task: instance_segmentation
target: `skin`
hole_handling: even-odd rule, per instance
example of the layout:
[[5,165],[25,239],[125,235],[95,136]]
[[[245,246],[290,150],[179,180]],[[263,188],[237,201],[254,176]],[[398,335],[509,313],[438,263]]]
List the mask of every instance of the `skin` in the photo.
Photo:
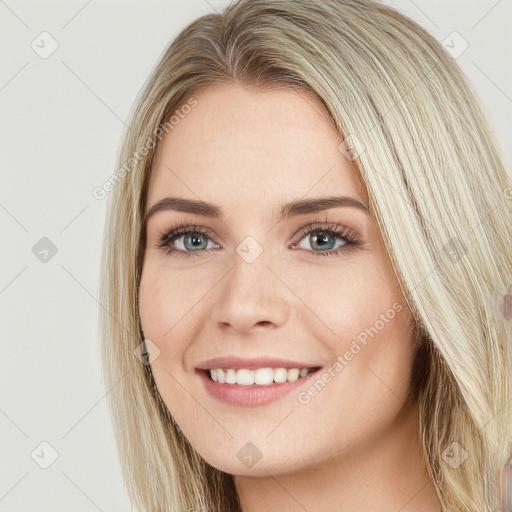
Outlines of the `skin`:
[[[149,217],[139,300],[140,316],[145,337],[153,342],[151,368],[160,394],[185,436],[210,465],[233,475],[244,512],[307,511],[437,512],[441,509],[421,456],[417,417],[404,402],[410,385],[413,350],[413,322],[401,293],[374,216],[359,208],[342,206],[277,221],[273,215],[283,203],[298,199],[338,195],[350,196],[368,204],[368,198],[355,164],[337,149],[340,141],[321,102],[311,94],[287,89],[264,91],[231,84],[215,84],[193,95],[199,104],[160,141],[149,185],[146,211],[159,200],[169,195],[215,203],[225,212],[223,220],[192,213],[164,209]],[[324,370],[350,347],[353,340],[395,305],[402,307],[367,343],[307,404],[299,403],[298,394],[311,386],[305,385],[267,405],[250,408],[225,404],[208,394],[194,368],[201,362],[217,356],[236,355],[243,357],[272,356],[318,364]],[[327,222],[356,231],[362,244],[338,255],[318,256],[321,252],[343,244],[344,238],[328,239],[327,245],[316,245],[312,234],[300,235],[301,227]],[[158,247],[159,235],[177,222],[207,227],[214,235],[199,239],[204,248],[197,251],[183,235],[173,244],[176,249],[195,253],[188,258],[171,255]],[[235,250],[247,236],[253,236],[264,252],[249,264]],[[236,453],[250,441],[262,455],[251,468],[243,464]]]

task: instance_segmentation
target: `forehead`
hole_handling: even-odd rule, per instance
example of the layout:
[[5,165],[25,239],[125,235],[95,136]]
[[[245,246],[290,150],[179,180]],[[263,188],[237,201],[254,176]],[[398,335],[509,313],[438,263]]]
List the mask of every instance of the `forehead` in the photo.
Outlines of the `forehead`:
[[322,103],[313,94],[286,89],[267,91],[246,88],[234,83],[213,85],[191,96],[197,101],[197,105],[186,115],[182,115],[179,121],[160,141],[151,175],[147,201],[149,205],[168,195],[199,199],[225,205],[225,210],[258,209],[268,208],[269,202],[279,204],[306,196],[346,195],[356,197],[367,203],[366,195],[356,166],[338,150],[340,140]]

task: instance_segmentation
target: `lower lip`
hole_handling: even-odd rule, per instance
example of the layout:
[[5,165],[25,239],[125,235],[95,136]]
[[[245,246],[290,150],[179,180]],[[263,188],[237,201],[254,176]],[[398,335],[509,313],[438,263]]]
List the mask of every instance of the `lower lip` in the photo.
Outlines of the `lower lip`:
[[317,371],[308,373],[308,375],[293,382],[277,383],[269,385],[255,385],[247,386],[235,384],[224,384],[212,380],[206,371],[198,370],[199,376],[203,380],[205,388],[210,395],[228,404],[241,407],[253,407],[265,405],[296,389],[308,381]]

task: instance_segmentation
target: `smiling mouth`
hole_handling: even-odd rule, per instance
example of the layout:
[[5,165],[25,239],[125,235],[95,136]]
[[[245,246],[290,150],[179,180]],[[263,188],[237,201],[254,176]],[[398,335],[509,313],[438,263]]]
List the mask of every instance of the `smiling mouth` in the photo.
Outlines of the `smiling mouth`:
[[266,367],[255,369],[246,369],[218,368],[206,370],[202,370],[207,376],[211,380],[220,384],[234,384],[242,386],[268,386],[274,384],[282,384],[288,382],[295,382],[320,369],[319,367],[311,368],[278,368]]

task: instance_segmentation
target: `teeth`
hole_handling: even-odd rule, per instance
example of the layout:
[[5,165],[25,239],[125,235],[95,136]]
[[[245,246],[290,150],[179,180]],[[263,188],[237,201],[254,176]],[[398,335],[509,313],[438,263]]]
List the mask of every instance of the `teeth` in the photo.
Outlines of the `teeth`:
[[238,383],[237,382],[237,375],[234,369],[227,369],[225,373],[225,383],[232,384]]
[[291,382],[295,381],[299,379],[300,369],[296,368],[292,369],[289,369],[287,372],[287,380]]
[[270,385],[273,381],[273,372],[272,368],[263,368],[255,371],[245,370],[254,374],[254,383],[258,385]]
[[236,383],[240,385],[250,385],[254,384],[256,372],[246,369],[241,369],[237,371],[236,372]]
[[211,379],[220,383],[235,384],[248,386],[255,385],[269,385],[275,383],[293,382],[304,377],[313,370],[305,368],[301,369],[297,368],[286,369],[286,368],[269,368],[261,368],[256,370],[242,369],[237,370],[233,369],[223,369],[219,368],[209,370]]

